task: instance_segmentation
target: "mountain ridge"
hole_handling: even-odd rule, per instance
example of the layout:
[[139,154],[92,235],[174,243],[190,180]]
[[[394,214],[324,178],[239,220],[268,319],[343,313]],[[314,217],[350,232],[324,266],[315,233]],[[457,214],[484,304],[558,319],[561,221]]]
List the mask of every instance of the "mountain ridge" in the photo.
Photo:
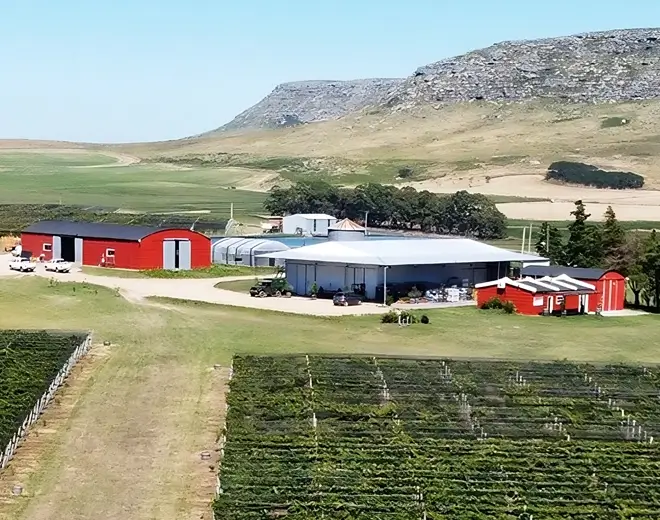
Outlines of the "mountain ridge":
[[591,32],[541,39],[505,41],[419,67],[408,78],[378,78],[343,81],[321,80],[296,81],[280,84],[261,101],[241,113],[228,123],[204,135],[237,131],[289,127],[303,124],[338,119],[371,107],[394,111],[410,109],[425,104],[436,105],[478,100],[506,102],[545,98],[568,102],[589,103],[643,100],[660,98],[660,28],[638,28]]

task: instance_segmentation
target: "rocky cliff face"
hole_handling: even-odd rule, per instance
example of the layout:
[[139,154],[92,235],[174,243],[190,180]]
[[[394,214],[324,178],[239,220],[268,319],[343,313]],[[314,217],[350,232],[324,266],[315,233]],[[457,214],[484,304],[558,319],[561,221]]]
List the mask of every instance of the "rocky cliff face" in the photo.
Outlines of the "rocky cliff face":
[[255,105],[240,114],[229,123],[217,130],[226,130],[267,128],[276,128],[294,126],[298,124],[339,118],[373,104],[378,100],[388,96],[394,88],[402,83],[404,79],[364,79],[351,81],[311,81],[284,83],[276,87],[271,94]]
[[284,127],[305,123],[339,118],[372,105],[382,105],[398,110],[426,104],[456,103],[473,100],[508,101],[542,98],[571,102],[602,102],[660,98],[660,29],[631,29],[582,34],[573,36],[526,41],[505,42],[421,67],[408,79],[370,79],[350,81],[312,81],[281,84],[268,96],[216,131]]
[[392,107],[404,108],[425,103],[450,103],[473,100],[514,101],[536,98],[548,98],[576,102],[597,102],[660,98],[660,29],[633,29],[581,34],[573,36],[527,41],[504,42],[457,57],[440,61],[420,68],[386,99],[380,100]]

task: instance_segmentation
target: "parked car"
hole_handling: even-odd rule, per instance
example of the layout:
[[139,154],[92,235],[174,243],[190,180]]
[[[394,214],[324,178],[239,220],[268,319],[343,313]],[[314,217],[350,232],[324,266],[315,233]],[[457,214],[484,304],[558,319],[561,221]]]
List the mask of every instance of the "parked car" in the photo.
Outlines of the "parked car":
[[23,272],[31,272],[35,271],[37,265],[34,261],[33,263],[30,258],[26,258],[22,257],[23,258],[16,258],[11,260],[9,264],[10,270],[15,270]]
[[333,300],[333,305],[338,306],[361,305],[362,301],[362,297],[355,293],[349,293],[339,292],[334,295]]
[[62,273],[66,273],[70,271],[72,267],[72,264],[60,258],[56,259],[53,259],[45,263],[45,270],[50,271]]

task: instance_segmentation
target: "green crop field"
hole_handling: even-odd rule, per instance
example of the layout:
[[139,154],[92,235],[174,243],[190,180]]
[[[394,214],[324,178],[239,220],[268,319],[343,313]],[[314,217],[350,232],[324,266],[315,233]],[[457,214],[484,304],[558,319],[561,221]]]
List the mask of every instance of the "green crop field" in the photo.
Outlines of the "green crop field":
[[39,332],[0,330],[0,455],[37,402],[74,351],[82,341],[81,337],[74,335],[58,335]]
[[402,359],[390,358],[341,358],[312,356],[284,357],[238,357],[234,361],[220,480],[221,491],[214,505],[216,519],[286,518],[291,520],[342,519],[523,519],[528,520],[656,518],[660,515],[660,447],[657,440],[660,429],[660,372],[657,367],[555,363]]
[[237,217],[261,212],[265,194],[240,188],[250,173],[238,168],[211,168],[179,169],[156,164],[113,164],[117,159],[94,153],[82,153],[78,154],[54,153],[5,152],[0,154],[0,203],[39,204],[56,204],[109,207],[130,211],[153,212],[172,212],[207,211],[209,216],[217,218],[228,218],[232,202]]

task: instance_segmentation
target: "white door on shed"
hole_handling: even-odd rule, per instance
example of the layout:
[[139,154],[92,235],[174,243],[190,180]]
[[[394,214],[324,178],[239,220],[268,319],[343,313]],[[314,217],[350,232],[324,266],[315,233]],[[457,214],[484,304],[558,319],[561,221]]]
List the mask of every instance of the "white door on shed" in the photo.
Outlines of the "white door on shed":
[[59,236],[53,236],[52,241],[52,258],[56,259],[57,258],[61,258],[61,237]]
[[74,245],[75,250],[74,257],[74,262],[78,264],[82,264],[83,262],[83,239],[81,238],[75,238]]

